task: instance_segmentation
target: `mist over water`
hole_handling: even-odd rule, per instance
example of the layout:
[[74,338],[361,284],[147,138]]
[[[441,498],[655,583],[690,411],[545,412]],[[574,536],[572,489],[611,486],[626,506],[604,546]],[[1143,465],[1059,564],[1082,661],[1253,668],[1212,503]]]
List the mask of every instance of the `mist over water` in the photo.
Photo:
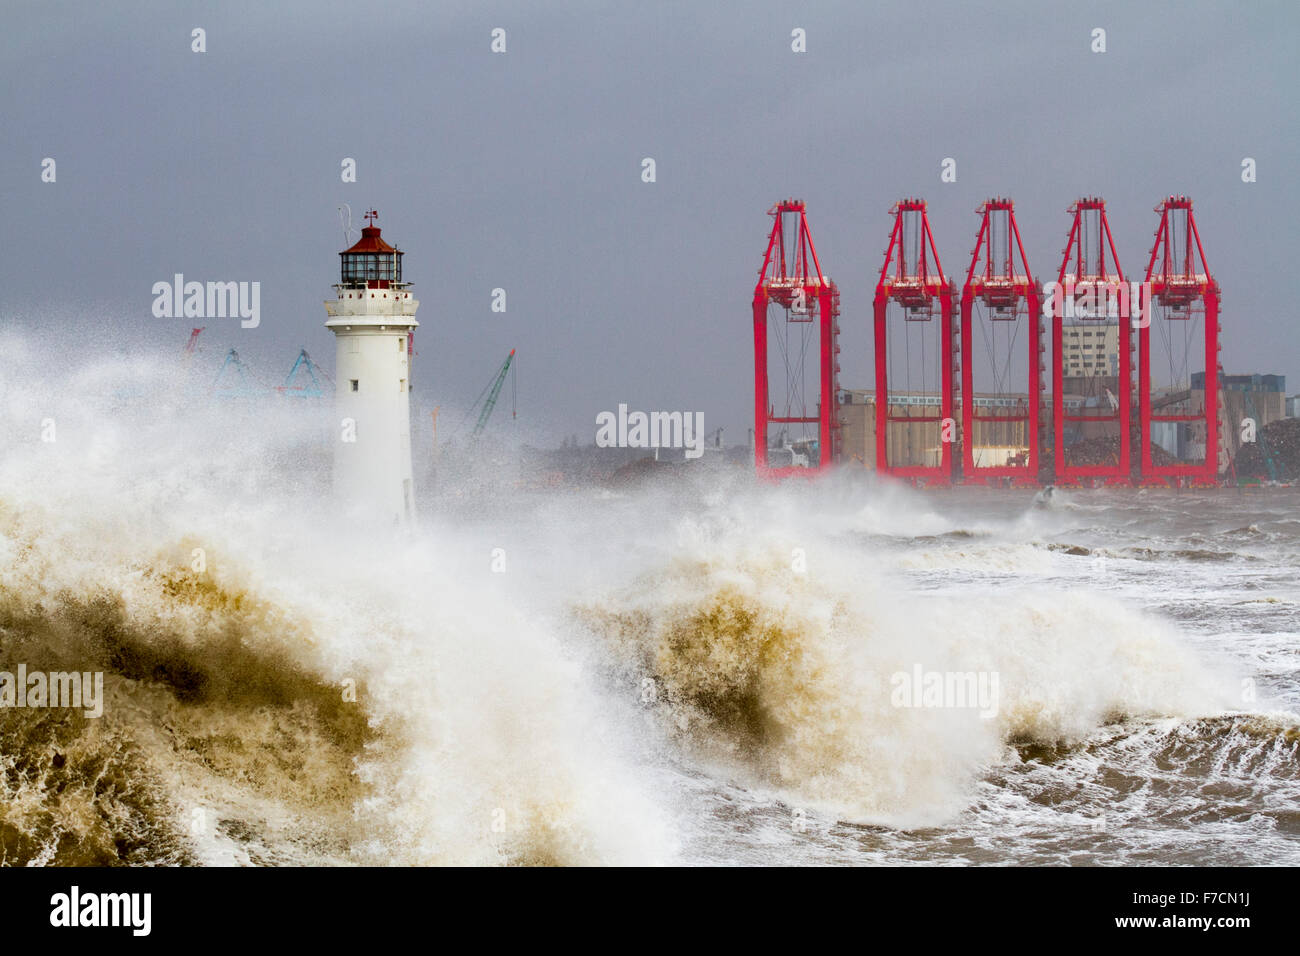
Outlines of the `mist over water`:
[[[708,464],[627,484],[537,491],[464,453],[420,493],[421,524],[407,535],[347,524],[329,501],[330,408],[281,400],[214,404],[170,354],[111,359],[51,371],[40,343],[9,335],[0,402],[0,668],[103,670],[107,701],[98,720],[73,711],[0,709],[0,847],[5,863],[390,864],[597,864],[703,862],[1012,862],[1297,863],[1300,859],[1299,500],[1295,493],[1061,493],[1049,508],[1018,492],[914,493],[847,472],[816,483],[758,486],[747,471]],[[997,709],[895,707],[891,677],[914,669],[997,674]]]

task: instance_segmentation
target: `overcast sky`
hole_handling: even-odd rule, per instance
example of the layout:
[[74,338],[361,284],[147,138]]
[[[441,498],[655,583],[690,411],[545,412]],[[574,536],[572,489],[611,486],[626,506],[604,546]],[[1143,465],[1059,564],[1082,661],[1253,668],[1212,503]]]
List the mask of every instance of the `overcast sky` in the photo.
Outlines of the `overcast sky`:
[[[1030,263],[1040,279],[1057,270],[1069,223],[1066,207],[1081,194],[1103,195],[1126,274],[1139,279],[1157,226],[1153,206],[1170,192],[1192,195],[1210,267],[1223,288],[1223,362],[1229,371],[1282,372],[1300,392],[1295,275],[1300,258],[1296,99],[1300,4],[1278,3],[941,3],[219,2],[6,2],[0,53],[4,249],[2,321],[39,326],[71,350],[151,343],[180,353],[192,321],[153,317],[151,285],[181,271],[188,279],[260,281],[262,326],[245,330],[233,319],[206,320],[204,360],[215,368],[232,344],[267,383],[281,381],[302,345],[332,371],[334,342],[322,324],[344,239],[335,208],[378,208],[385,237],[406,251],[405,270],[421,301],[417,387],[426,403],[469,404],[511,348],[518,348],[520,416],[553,440],[575,431],[589,441],[601,409],[703,410],[707,426],[742,441],[752,405],[750,300],[775,199],[805,198],[822,265],[842,289],[842,386],[871,384],[870,301],[898,197],[924,196],[946,271],[961,280],[975,239],[978,202],[995,193],[1013,196]],[[942,158],[957,159],[957,182],[940,183]],[[343,158],[357,159],[357,183],[340,182]],[[807,30],[807,54],[790,51],[793,28]],[[494,27],[506,29],[507,53],[489,51]],[[507,313],[489,310],[494,287],[507,290]],[[657,183],[641,182],[642,158],[656,159]],[[1242,183],[1242,158],[1256,159],[1258,182]],[[1090,51],[1092,28],[1106,29],[1106,53]],[[57,182],[41,182],[43,158],[57,160]],[[193,28],[206,30],[206,53],[191,52]]]

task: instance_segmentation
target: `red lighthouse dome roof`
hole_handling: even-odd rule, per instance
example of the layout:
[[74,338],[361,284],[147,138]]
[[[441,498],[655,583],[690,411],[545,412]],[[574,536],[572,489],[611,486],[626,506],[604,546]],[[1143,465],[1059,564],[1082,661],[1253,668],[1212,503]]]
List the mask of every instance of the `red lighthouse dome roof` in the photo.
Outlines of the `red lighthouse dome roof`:
[[399,251],[381,238],[381,229],[376,226],[367,226],[362,229],[362,236],[351,248],[345,250],[345,254],[362,253],[393,253]]

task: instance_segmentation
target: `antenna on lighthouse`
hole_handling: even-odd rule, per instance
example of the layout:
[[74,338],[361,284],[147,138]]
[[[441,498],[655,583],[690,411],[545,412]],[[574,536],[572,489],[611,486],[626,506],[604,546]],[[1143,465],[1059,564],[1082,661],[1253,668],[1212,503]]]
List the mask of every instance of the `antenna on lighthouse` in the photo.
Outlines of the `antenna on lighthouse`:
[[[345,243],[350,243],[353,231],[352,224],[352,215],[349,203],[342,203],[337,209],[343,229]],[[343,216],[346,211],[346,218]]]

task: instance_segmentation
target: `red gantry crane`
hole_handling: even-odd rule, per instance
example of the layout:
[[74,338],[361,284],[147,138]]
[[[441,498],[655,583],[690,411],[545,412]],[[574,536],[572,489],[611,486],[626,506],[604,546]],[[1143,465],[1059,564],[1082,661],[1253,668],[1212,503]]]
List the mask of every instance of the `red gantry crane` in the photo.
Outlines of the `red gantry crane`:
[[[1127,290],[1108,223],[1103,199],[1088,196],[1068,207],[1073,219],[1057,280],[1058,290],[1052,308],[1052,375],[1055,481],[1062,485],[1131,483],[1131,340]],[[1066,357],[1066,329],[1070,334],[1071,359]],[[1067,401],[1066,386],[1074,389],[1073,397]]]
[[[1010,198],[994,198],[980,205],[981,225],[962,293],[960,330],[962,450],[964,483],[998,483],[1006,479],[1017,485],[1037,485],[1039,469],[1039,416],[1041,393],[1040,295],[1030,272]],[[988,361],[980,363],[985,396],[977,403],[974,327],[979,326]],[[1024,363],[1025,392],[1015,391],[1017,373]],[[983,440],[986,427],[994,440]]]
[[[952,410],[953,380],[953,283],[944,275],[928,221],[924,199],[900,200],[891,210],[895,221],[874,297],[876,389],[876,470],[928,485],[947,485],[952,477],[951,445],[956,436]],[[899,307],[893,325],[902,320],[903,356],[894,355],[889,308],[891,303]],[[907,461],[891,460],[891,424],[902,429],[899,456]],[[890,391],[899,378],[892,366],[896,361],[904,363],[902,391]]]
[[[1168,196],[1154,210],[1161,215],[1144,280],[1150,287],[1152,314],[1144,314],[1137,320],[1139,357],[1139,411],[1144,484],[1215,484],[1218,477],[1218,427],[1219,387],[1218,374],[1220,288],[1208,271],[1190,200],[1187,196]],[[1153,328],[1158,334],[1156,348],[1167,362],[1168,374],[1160,396],[1153,395]],[[1154,462],[1152,445],[1156,440],[1177,461],[1162,465]],[[1204,386],[1199,397],[1190,378],[1201,348],[1200,365],[1204,375]]]
[[[755,416],[754,433],[755,465],[759,477],[774,479],[794,474],[811,475],[825,471],[838,457],[839,433],[837,372],[839,293],[833,281],[823,274],[809,230],[804,201],[789,198],[768,210],[773,222],[754,294],[752,307],[755,365]],[[775,342],[785,369],[781,401],[773,406],[769,380],[770,342]],[[806,369],[814,328],[816,332],[816,392],[808,393]],[[774,446],[769,431],[772,425],[780,425]]]

